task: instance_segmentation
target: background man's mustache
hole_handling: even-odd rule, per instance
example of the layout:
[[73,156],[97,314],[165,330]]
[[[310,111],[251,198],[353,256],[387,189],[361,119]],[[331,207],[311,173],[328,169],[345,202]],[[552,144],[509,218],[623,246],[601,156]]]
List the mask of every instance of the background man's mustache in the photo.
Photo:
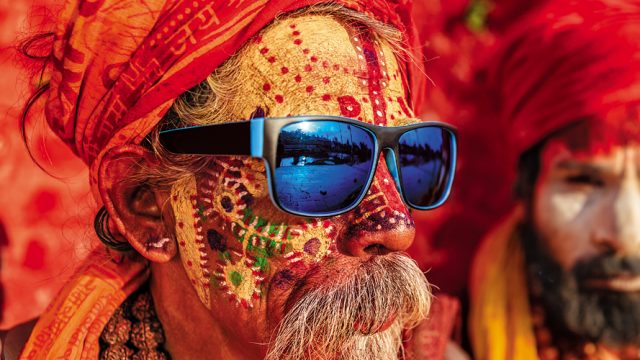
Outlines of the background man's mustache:
[[599,256],[586,260],[580,261],[573,267],[572,271],[577,281],[589,279],[602,279],[620,276],[640,276],[640,257],[632,257],[609,254]]

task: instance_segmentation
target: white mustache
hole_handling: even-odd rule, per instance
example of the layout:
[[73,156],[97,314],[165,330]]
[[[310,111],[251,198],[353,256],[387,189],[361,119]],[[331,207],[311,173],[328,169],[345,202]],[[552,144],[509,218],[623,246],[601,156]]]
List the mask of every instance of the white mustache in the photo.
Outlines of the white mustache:
[[[431,304],[430,285],[414,261],[404,255],[395,253],[383,256],[376,256],[361,264],[348,279],[337,283],[324,283],[306,292],[291,308],[285,315],[270,346],[266,360],[311,359],[397,359],[402,350],[402,330],[413,327],[426,318]],[[397,316],[394,322],[387,330],[375,333],[394,316]]]

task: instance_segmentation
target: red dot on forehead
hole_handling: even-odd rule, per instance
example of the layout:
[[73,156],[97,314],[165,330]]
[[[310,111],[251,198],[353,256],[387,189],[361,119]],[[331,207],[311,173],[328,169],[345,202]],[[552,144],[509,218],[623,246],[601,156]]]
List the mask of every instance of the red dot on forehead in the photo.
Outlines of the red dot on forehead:
[[300,34],[300,32],[296,30],[295,32],[294,30],[292,34],[295,36],[299,36]]
[[296,82],[300,82],[302,79],[302,78],[299,74],[297,75],[296,75],[294,79]]
[[310,85],[306,87],[306,92],[310,93],[313,92],[314,88],[312,85]]
[[322,96],[322,100],[324,101],[328,101],[331,100],[331,95],[327,94],[325,94]]
[[281,73],[283,74],[287,74],[289,71],[290,70],[286,67],[282,67],[281,69]]
[[360,115],[361,110],[361,106],[356,99],[352,96],[342,96],[337,98],[341,111],[341,115],[352,118],[355,118]]
[[271,87],[271,86],[269,83],[265,83],[263,86],[263,90],[266,92],[270,91]]
[[312,71],[312,66],[310,64],[306,64],[308,65],[305,65],[304,70],[308,72]]
[[261,49],[260,48],[260,53],[262,54],[266,54],[269,50],[269,49],[265,47]]
[[270,63],[274,63],[276,61],[276,57],[274,56],[270,56],[268,59],[268,60]]
[[285,100],[284,99],[283,95],[276,95],[275,98],[276,102],[281,103]]
[[294,42],[295,45],[300,45],[302,43],[302,39],[295,39]]

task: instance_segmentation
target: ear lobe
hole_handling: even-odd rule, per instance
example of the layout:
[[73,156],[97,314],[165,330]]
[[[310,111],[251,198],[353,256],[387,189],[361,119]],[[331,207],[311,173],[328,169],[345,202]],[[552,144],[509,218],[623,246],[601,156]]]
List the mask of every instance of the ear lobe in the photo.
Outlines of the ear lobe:
[[177,245],[173,235],[173,214],[170,207],[165,209],[163,205],[168,204],[169,191],[160,189],[140,179],[131,179],[141,168],[157,166],[158,162],[151,152],[139,145],[127,145],[111,149],[103,158],[100,165],[98,177],[98,187],[105,207],[110,216],[110,229],[115,229],[114,234],[117,238],[123,237],[137,252],[150,261],[161,263],[169,261],[177,255]]

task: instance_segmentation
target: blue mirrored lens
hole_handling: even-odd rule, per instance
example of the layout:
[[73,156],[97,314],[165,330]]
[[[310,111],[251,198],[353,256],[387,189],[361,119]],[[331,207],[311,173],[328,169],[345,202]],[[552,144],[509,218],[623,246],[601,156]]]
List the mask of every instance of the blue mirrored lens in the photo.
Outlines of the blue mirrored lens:
[[449,184],[449,180],[453,171],[453,142],[452,135],[449,131],[436,127],[424,127],[406,132],[399,138],[399,165],[401,174],[403,191],[406,199],[411,205],[419,207],[427,207],[435,205],[446,196]]
[[375,144],[373,135],[365,129],[346,123],[328,120],[296,122],[282,128],[278,138],[274,179],[278,202],[286,210],[302,214],[314,214],[318,215],[341,211],[353,205],[362,195],[372,172]]

